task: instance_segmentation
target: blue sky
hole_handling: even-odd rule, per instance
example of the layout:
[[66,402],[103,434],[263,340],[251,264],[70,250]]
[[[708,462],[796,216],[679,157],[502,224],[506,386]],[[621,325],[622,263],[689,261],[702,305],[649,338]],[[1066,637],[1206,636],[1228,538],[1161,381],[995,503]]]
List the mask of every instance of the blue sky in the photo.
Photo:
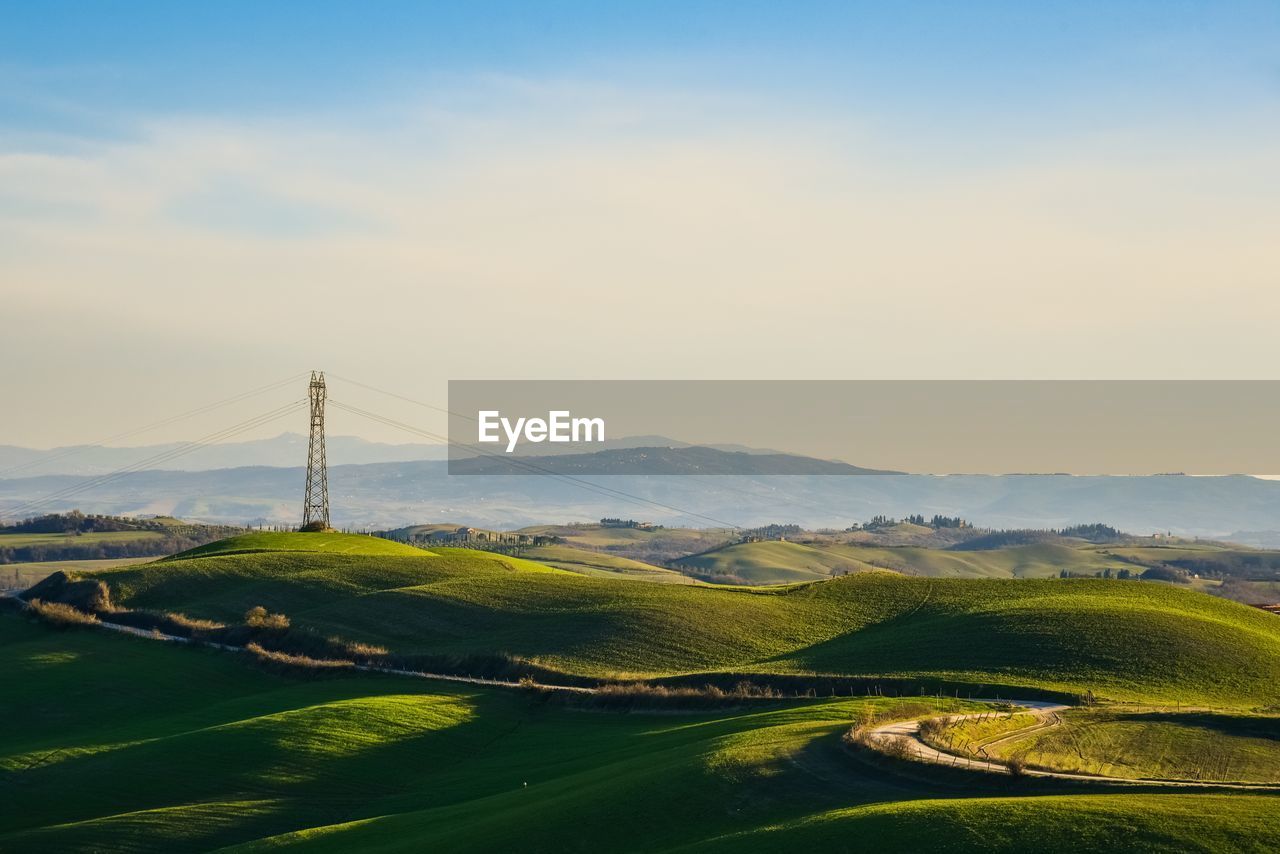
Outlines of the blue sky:
[[830,110],[867,110],[908,121],[986,116],[990,119],[1098,121],[1124,113],[1174,120],[1179,112],[1273,106],[1280,91],[1280,4],[1272,2],[892,3],[757,2],[541,3],[306,2],[276,3],[58,2],[6,2],[0,37],[0,114],[9,129],[82,133],[117,130],[125,117],[157,112],[270,113],[346,109],[475,75],[566,76],[615,82],[737,90],[744,95],[819,103]]
[[[760,3],[254,3],[0,2],[0,293],[6,314],[0,361],[24,364],[7,393],[25,402],[0,423],[0,442],[40,445],[87,441],[239,392],[254,379],[321,368],[440,402],[448,378],[1273,378],[1280,361],[1280,274],[1274,246],[1280,222],[1280,2]],[[65,378],[98,363],[126,366],[116,381],[63,393]]]

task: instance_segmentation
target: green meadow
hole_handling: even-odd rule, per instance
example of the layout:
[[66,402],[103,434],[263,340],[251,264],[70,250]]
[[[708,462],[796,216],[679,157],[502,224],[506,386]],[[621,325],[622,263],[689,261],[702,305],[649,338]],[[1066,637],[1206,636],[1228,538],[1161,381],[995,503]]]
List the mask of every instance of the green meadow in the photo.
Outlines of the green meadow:
[[990,752],[996,757],[1018,756],[1034,766],[1110,776],[1155,779],[1183,779],[1266,783],[1280,780],[1280,716],[1220,715],[1204,711],[1167,709],[1139,711],[1079,709],[1061,714],[1062,725],[1035,732],[1024,738],[1004,742]]
[[[1270,796],[1067,789],[1033,782],[952,785],[893,774],[846,751],[840,735],[872,709],[888,716],[917,714],[920,701],[868,698],[761,701],[735,710],[621,714],[585,708],[531,691],[475,688],[408,678],[348,675],[319,677],[263,670],[244,656],[85,629],[58,631],[8,611],[0,615],[0,709],[8,726],[0,757],[6,809],[0,812],[0,849],[18,851],[316,850],[321,851],[740,851],[811,850],[1074,851],[1102,847],[1147,851],[1269,850],[1279,801]],[[933,701],[935,709],[963,710],[963,701]]]
[[821,674],[855,677],[887,676],[990,685],[993,689],[1037,688],[1135,702],[1208,704],[1249,709],[1280,703],[1280,620],[1256,609],[1164,584],[1092,580],[1007,580],[910,577],[888,572],[865,572],[814,583],[760,587],[636,583],[614,577],[591,577],[526,560],[463,549],[420,550],[350,534],[256,534],[222,541],[164,561],[93,573],[109,585],[116,605],[233,623],[254,605],[287,615],[295,625],[408,654],[510,655],[565,673],[598,678],[646,678],[708,673]]

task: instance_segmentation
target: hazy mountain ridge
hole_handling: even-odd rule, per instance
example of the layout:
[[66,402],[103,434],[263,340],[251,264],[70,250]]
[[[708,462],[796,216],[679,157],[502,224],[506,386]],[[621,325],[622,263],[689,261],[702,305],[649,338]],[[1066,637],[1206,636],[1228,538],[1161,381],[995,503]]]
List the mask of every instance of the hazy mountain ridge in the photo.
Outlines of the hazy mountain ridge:
[[[0,445],[0,478],[23,478],[40,475],[97,475],[106,474],[155,456],[175,451],[189,444],[184,441],[158,444],[123,447],[96,445],[63,446],[47,449],[36,449],[10,445]],[[195,471],[252,466],[291,467],[305,460],[308,442],[307,435],[287,432],[270,438],[208,445],[176,457],[159,467],[168,470]],[[327,437],[326,448],[329,465],[438,460],[445,458],[445,447],[439,444],[413,443],[398,444],[374,442],[359,437],[338,435]]]
[[526,455],[493,455],[453,461],[450,466],[451,473],[461,475],[537,475],[551,472],[579,476],[589,474],[666,476],[671,475],[886,475],[903,473],[859,467],[842,462],[789,454],[754,451],[727,450],[720,447],[684,445],[680,446],[643,446],[609,449],[588,453],[537,456],[531,459]]
[[[959,515],[979,526],[999,528],[1049,528],[1100,520],[1138,534],[1167,531],[1182,535],[1229,539],[1232,531],[1268,532],[1280,516],[1280,482],[1241,476],[1211,477],[1083,477],[1032,475],[884,475],[872,477],[787,476],[581,476],[579,480],[615,491],[604,495],[555,477],[505,476],[449,476],[443,460],[330,466],[329,483],[335,524],[390,528],[408,524],[449,521],[497,529],[617,516],[704,527],[727,523],[748,527],[777,522],[798,523],[808,528],[843,527],[882,514],[900,517],[913,513]],[[257,466],[194,472],[148,471],[131,474],[40,509],[40,513],[76,508],[89,512],[126,514],[163,513],[201,521],[225,523],[296,522],[300,511],[304,469]],[[18,504],[88,480],[80,476],[50,476],[0,481],[0,515]],[[625,499],[616,492],[689,511],[685,513]]]

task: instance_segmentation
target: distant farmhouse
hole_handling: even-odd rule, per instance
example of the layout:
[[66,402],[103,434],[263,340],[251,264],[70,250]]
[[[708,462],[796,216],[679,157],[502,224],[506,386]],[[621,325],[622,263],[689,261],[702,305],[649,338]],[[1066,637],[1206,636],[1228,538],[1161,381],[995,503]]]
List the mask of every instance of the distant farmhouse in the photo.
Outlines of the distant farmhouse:
[[416,534],[410,539],[413,543],[503,546],[537,546],[550,544],[556,539],[552,536],[528,534],[516,532],[502,532],[463,526],[452,529],[443,529]]
[[663,526],[645,521],[640,522],[631,519],[609,518],[603,518],[599,521],[602,528],[621,528],[645,530],[653,530],[662,528]]

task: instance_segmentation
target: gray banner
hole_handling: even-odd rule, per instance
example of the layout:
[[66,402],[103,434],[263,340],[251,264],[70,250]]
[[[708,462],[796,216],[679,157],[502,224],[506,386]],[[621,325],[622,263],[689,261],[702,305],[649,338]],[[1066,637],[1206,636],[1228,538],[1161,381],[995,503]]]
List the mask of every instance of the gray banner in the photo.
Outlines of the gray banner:
[[894,472],[933,474],[974,473],[1159,474],[1280,474],[1280,381],[690,381],[451,381],[449,386],[451,474],[810,474],[861,475]]

